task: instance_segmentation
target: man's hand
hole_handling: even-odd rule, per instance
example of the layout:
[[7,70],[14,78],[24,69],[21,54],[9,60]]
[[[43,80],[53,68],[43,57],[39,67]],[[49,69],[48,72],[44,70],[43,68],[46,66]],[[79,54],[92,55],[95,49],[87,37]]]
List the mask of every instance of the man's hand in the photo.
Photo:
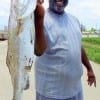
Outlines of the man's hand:
[[37,4],[35,11],[34,11],[36,19],[37,17],[41,18],[45,16],[44,15],[45,11],[43,6],[42,6],[41,2],[38,1]]
[[95,88],[96,86],[96,78],[92,70],[90,70],[87,72],[88,80],[87,78],[88,84],[88,85],[92,86],[94,83]]
[[44,1],[45,0],[37,0],[38,3],[42,4]]

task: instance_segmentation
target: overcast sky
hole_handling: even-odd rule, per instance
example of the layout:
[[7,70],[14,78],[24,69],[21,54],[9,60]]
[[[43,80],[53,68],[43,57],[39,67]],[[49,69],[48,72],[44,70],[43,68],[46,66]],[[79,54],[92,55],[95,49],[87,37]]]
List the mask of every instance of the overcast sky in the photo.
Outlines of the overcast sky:
[[[87,29],[88,27],[88,29],[92,27],[100,29],[100,10],[99,12],[100,8],[100,0],[69,0],[69,3],[67,7],[66,6],[66,11],[76,16],[82,24],[86,26]],[[10,0],[0,0],[0,29],[3,29],[5,25],[6,27],[8,23],[9,10],[10,8]],[[48,6],[48,0],[45,0],[45,1],[44,5],[46,9]]]

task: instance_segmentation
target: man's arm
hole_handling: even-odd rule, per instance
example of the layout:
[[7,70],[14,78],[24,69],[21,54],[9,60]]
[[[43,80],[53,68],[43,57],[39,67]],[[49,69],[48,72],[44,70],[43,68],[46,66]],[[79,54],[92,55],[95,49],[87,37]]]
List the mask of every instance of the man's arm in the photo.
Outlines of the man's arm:
[[34,13],[35,18],[34,22],[35,20],[35,53],[37,56],[41,56],[45,50],[47,46],[47,45],[44,33],[44,24],[43,26],[44,22],[44,14],[45,12],[43,7],[41,3],[43,2],[39,0],[37,1],[37,5]]
[[81,49],[81,54],[82,62],[86,68],[87,70],[88,81],[87,79],[88,83],[88,85],[92,86],[93,83],[96,88],[96,78],[91,65],[85,51],[83,47]]

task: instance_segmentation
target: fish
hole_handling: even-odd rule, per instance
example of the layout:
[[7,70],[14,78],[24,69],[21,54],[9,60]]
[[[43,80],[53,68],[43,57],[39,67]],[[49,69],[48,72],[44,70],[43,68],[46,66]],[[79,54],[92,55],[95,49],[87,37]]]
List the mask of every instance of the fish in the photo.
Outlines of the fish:
[[8,45],[7,52],[6,63],[8,67],[11,78],[13,89],[13,95],[12,100],[21,100],[22,96],[23,90],[25,90],[29,88],[29,73],[33,64],[34,60],[34,42],[35,36],[34,19],[34,13],[33,13],[36,7],[37,1],[35,0],[11,0],[10,12],[8,24]]

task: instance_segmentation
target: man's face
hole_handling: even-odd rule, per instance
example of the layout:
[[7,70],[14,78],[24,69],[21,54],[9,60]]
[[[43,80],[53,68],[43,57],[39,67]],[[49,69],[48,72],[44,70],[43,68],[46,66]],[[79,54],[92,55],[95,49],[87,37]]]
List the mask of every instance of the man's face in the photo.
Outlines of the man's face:
[[68,2],[68,0],[49,0],[49,8],[58,13],[60,13],[64,12],[64,8],[65,8]]

